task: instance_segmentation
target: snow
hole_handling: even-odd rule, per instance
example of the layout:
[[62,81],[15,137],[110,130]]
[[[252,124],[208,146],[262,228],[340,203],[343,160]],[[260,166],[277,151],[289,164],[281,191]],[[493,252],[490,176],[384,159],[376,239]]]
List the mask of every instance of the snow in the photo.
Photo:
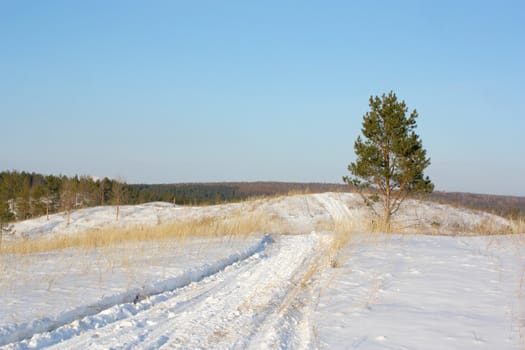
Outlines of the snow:
[[525,248],[514,236],[490,237],[462,237],[382,235],[371,240],[367,239],[349,245],[341,252],[344,262],[341,266],[325,274],[320,285],[327,284],[326,290],[320,297],[316,315],[321,348],[360,349],[518,349],[520,344],[525,346],[525,288],[524,284]]
[[[35,254],[20,260],[13,256],[6,257],[4,263],[8,264],[12,263],[17,269],[2,277],[0,313],[5,324],[0,330],[0,344],[23,338],[34,333],[56,328],[84,316],[94,314],[113,305],[133,301],[137,297],[142,298],[178,288],[217,272],[229,265],[263,250],[270,238],[266,236],[261,238],[254,237],[234,240],[225,238],[209,239],[196,238],[188,240],[180,246],[162,247],[156,244],[131,244],[119,246],[118,252],[94,250],[81,250],[71,249],[58,253]],[[5,318],[9,315],[11,320]]]
[[240,203],[203,207],[180,207],[163,202],[121,207],[121,216],[116,223],[114,207],[88,208],[72,212],[70,225],[66,225],[64,213],[18,223],[10,240],[76,233],[109,225],[127,226],[152,225],[179,220],[206,218],[225,218],[241,211],[277,223],[275,231],[240,237],[197,237],[172,241],[122,243],[118,248],[76,249],[26,255],[0,255],[0,349],[140,348],[305,349],[323,348],[332,349],[518,349],[525,346],[525,239],[523,235],[477,236],[452,236],[459,228],[469,233],[489,220],[494,227],[510,225],[504,218],[428,202],[410,201],[399,214],[399,223],[425,231],[436,230],[430,224],[439,219],[441,235],[381,234],[352,233],[351,238],[334,259],[331,248],[335,234],[322,229],[335,220],[364,221],[369,214],[357,194],[327,193],[283,197]]
[[[322,224],[333,219],[345,219],[359,222],[370,219],[370,212],[363,204],[361,197],[353,193],[326,193],[322,194],[300,195],[221,205],[194,207],[177,206],[169,203],[157,202],[132,206],[121,206],[119,220],[116,220],[116,209],[112,206],[106,206],[82,209],[72,211],[68,226],[66,213],[49,215],[49,220],[44,217],[15,223],[13,227],[14,233],[2,237],[7,240],[65,234],[74,234],[108,226],[131,227],[145,225],[154,225],[176,221],[209,218],[222,218],[241,213],[249,212],[255,217],[269,218],[281,224],[275,227],[281,230],[285,227],[287,232],[278,232],[300,234],[310,232]],[[477,232],[478,226],[485,225],[503,231],[510,225],[507,220],[492,214],[453,207],[446,205],[413,200],[407,200],[397,216],[397,226],[402,227],[405,231],[447,234],[468,233]],[[439,229],[435,228],[431,223],[438,223]]]

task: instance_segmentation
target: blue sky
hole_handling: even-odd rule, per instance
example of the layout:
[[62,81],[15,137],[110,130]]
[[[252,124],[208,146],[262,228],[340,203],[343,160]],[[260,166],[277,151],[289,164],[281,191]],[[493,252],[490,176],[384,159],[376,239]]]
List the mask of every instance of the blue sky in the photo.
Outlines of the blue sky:
[[340,182],[349,163],[354,160],[353,143],[360,132],[362,116],[368,109],[368,97],[393,90],[410,108],[419,110],[418,131],[433,163],[426,171],[439,190],[518,195],[525,195],[525,1],[261,1],[0,1],[0,170],[21,170],[70,175],[121,176],[131,183],[153,183],[256,180]]

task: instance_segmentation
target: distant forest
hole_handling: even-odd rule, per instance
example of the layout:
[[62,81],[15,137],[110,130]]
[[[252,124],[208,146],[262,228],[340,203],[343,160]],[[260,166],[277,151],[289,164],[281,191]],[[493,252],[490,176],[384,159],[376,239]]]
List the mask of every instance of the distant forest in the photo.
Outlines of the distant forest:
[[13,171],[5,171],[0,173],[0,223],[22,220],[63,211],[69,211],[79,208],[109,204],[121,204],[125,202],[127,190],[127,185],[115,180],[106,178],[98,180],[85,176],[76,176],[72,177],[48,175],[33,173]]
[[[86,176],[67,177],[15,171],[2,171],[0,175],[0,224],[4,223],[47,215],[62,211],[69,212],[74,209],[102,205],[114,205],[137,204],[156,201],[168,202],[180,205],[201,205],[234,202],[260,196],[271,196],[301,193],[344,192],[353,191],[346,184],[310,183],[260,182],[202,183],[170,184],[127,184],[117,179],[97,179]],[[486,211],[507,217],[520,218],[525,217],[525,197],[502,196],[461,193],[435,192],[425,198],[438,202],[450,204]]]
[[479,194],[456,192],[449,192],[435,191],[428,196],[429,199],[438,203],[449,204],[487,212],[513,219],[525,219],[525,197],[496,195]]
[[351,191],[347,185],[339,184],[313,183],[258,182],[224,182],[222,183],[196,183],[174,184],[156,184],[152,185],[140,184],[128,185],[131,191],[138,194],[139,202],[148,201],[165,201],[183,205],[192,204],[216,204],[228,202],[234,202],[250,198],[267,196],[284,195],[294,193],[314,193]]

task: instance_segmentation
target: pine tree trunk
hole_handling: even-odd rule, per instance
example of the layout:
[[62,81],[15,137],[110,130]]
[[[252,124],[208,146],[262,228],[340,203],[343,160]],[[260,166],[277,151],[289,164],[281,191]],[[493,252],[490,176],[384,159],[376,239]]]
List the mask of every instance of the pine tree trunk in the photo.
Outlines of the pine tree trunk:
[[391,193],[389,188],[388,187],[385,196],[384,217],[384,226],[385,231],[390,232],[391,214]]
[[385,210],[384,225],[384,229],[387,233],[391,231],[391,214],[389,209],[387,209]]

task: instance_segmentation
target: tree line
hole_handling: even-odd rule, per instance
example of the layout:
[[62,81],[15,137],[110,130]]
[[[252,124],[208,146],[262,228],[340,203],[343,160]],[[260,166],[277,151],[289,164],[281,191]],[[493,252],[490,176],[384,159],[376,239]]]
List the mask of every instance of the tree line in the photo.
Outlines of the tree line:
[[97,179],[87,176],[76,176],[70,177],[63,175],[44,175],[33,172],[3,171],[0,175],[0,223],[27,219],[64,211],[69,215],[71,210],[86,207],[109,204],[116,205],[125,204],[128,185],[118,179]]
[[17,171],[0,171],[0,224],[48,215],[63,211],[69,216],[72,210],[101,205],[115,205],[117,209],[117,220],[119,205],[138,204],[157,201],[168,202],[180,205],[196,205],[215,204],[240,201],[255,196],[281,195],[296,191],[313,192],[342,191],[349,189],[343,184],[263,182],[165,184],[128,184],[121,179],[113,179],[107,178],[99,179],[88,176],[45,175],[33,172]]
[[217,184],[162,184],[156,185],[134,184],[128,184],[121,179],[113,179],[107,178],[99,179],[88,176],[45,175],[33,172],[17,171],[2,171],[0,175],[0,224],[33,218],[60,212],[65,212],[69,216],[72,210],[101,205],[115,205],[117,209],[116,213],[118,221],[119,205],[136,204],[157,201],[169,202],[181,205],[194,205],[224,203],[248,198],[249,194],[241,193],[237,186]]

